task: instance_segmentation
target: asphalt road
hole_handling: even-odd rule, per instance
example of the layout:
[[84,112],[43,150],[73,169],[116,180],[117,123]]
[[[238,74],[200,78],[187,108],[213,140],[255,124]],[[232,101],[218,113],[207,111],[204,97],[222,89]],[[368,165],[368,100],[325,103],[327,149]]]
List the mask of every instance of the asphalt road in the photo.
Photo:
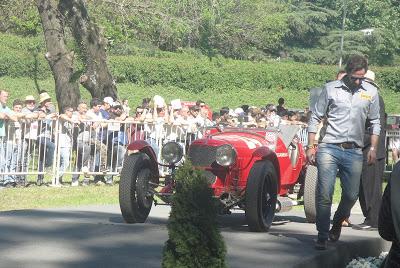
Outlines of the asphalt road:
[[[84,206],[86,207],[0,212],[0,267],[63,267],[161,267],[161,262],[163,245],[168,238],[168,234],[166,226],[170,208],[163,206],[153,207],[147,223],[128,225],[123,222],[118,206]],[[330,244],[327,251],[322,252],[314,250],[315,226],[305,222],[304,214],[297,210],[276,216],[276,221],[268,233],[249,233],[246,225],[243,212],[238,211],[230,215],[219,217],[220,226],[227,246],[227,259],[229,267],[341,267],[355,256],[379,255],[383,246],[387,247],[376,232],[364,231],[356,231],[350,228],[344,228],[340,242]],[[362,216],[356,212],[351,218],[353,222],[362,222]]]

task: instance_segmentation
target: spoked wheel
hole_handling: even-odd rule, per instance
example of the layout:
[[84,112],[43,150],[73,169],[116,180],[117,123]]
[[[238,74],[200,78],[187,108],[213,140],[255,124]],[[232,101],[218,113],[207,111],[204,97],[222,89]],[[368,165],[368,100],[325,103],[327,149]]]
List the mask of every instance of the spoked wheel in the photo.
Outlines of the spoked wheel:
[[304,186],[304,194],[303,198],[304,202],[304,209],[306,217],[307,222],[311,223],[315,223],[316,219],[316,199],[315,201],[317,183],[318,171],[316,166],[309,165],[307,168],[305,177]]
[[154,176],[151,169],[150,160],[147,155],[143,153],[130,155],[125,157],[120,179],[119,190],[119,199],[120,207],[124,220],[128,223],[140,223],[145,222],[151,209],[153,201],[153,195],[150,183]]
[[275,169],[273,165],[270,161],[257,161],[253,166],[249,174],[246,189],[246,197],[245,212],[247,221],[250,231],[259,232],[268,231],[274,218],[275,214],[277,199],[277,177]]

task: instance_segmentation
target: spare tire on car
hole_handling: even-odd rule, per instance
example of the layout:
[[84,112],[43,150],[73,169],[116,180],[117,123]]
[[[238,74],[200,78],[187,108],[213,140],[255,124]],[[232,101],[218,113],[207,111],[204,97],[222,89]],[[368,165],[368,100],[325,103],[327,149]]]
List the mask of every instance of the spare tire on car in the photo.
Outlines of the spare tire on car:
[[307,222],[311,223],[315,223],[316,219],[316,192],[318,173],[317,167],[312,165],[308,165],[306,171],[304,185],[304,194],[303,198],[304,202],[304,209]]

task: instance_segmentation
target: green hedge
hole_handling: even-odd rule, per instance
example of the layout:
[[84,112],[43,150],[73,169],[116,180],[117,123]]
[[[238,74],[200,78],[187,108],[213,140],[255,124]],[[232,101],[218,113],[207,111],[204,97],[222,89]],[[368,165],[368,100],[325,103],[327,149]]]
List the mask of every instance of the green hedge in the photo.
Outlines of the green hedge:
[[[304,90],[324,84],[326,80],[333,79],[337,70],[336,66],[318,65],[276,61],[266,62],[239,61],[220,58],[216,58],[211,61],[204,57],[203,58],[177,53],[173,57],[172,53],[163,58],[161,54],[154,57],[130,56],[109,56],[109,65],[118,83],[132,83],[142,86],[156,86],[175,87],[196,93],[211,89],[217,90],[238,89],[265,90],[271,89],[278,90]],[[47,62],[43,57],[44,53],[43,41],[38,38],[23,39],[5,35],[0,35],[0,76],[21,77],[36,77],[40,79],[45,79],[52,76]],[[383,88],[391,91],[400,92],[400,69],[395,67],[372,67],[377,75],[377,83]],[[37,69],[35,69],[35,53],[39,53],[37,59]]]

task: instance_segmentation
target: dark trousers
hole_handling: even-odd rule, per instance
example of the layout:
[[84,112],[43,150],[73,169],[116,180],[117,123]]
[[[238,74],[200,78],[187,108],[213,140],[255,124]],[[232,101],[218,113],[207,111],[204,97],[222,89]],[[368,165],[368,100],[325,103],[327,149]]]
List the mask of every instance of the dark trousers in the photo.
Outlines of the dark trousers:
[[374,165],[368,165],[367,160],[368,149],[363,150],[364,159],[359,192],[359,200],[363,214],[365,217],[365,224],[378,228],[378,219],[382,196],[382,180],[384,171],[385,163],[385,158],[378,159]]

